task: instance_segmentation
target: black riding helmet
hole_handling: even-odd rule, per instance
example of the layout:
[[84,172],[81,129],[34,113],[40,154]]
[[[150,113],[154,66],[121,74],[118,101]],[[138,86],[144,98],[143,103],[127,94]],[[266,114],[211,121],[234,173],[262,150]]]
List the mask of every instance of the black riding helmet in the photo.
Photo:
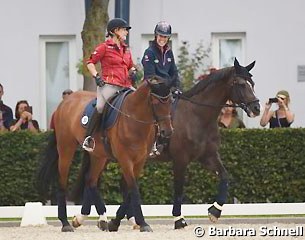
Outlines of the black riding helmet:
[[155,35],[159,35],[163,36],[170,37],[172,32],[171,25],[168,23],[164,21],[162,21],[156,24],[158,25],[155,26],[155,30],[154,31]]
[[107,32],[109,33],[113,33],[112,31],[117,28],[126,28],[127,30],[131,29],[131,28],[128,23],[124,20],[120,18],[115,18],[111,20],[110,20],[107,25]]

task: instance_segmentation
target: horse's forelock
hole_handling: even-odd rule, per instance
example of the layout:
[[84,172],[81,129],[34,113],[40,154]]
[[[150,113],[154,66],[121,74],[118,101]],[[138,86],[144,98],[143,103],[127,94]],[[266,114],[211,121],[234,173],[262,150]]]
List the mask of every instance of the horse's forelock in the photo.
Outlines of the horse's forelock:
[[170,93],[170,89],[164,82],[160,82],[160,83],[152,85],[151,86],[151,92],[157,95],[158,96],[165,97],[169,95]]

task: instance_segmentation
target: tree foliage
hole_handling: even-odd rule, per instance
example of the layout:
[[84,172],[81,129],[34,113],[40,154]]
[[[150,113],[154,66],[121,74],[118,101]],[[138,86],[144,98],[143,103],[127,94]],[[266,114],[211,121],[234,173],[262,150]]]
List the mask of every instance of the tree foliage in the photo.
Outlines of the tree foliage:
[[183,41],[181,46],[179,49],[178,61],[177,65],[180,73],[181,81],[183,90],[187,90],[191,88],[194,84],[197,74],[202,74],[210,68],[211,66],[210,54],[211,50],[210,46],[205,47],[202,41],[198,45],[194,52],[195,53],[190,53],[190,45],[187,41]]

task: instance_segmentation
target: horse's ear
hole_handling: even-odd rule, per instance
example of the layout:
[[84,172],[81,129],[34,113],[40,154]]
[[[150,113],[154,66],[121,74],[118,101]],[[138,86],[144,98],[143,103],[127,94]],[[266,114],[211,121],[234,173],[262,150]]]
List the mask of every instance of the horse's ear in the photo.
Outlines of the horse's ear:
[[255,65],[255,62],[257,61],[253,61],[252,63],[247,66],[246,65],[246,69],[248,70],[249,73],[250,71]]
[[240,67],[240,65],[236,57],[235,56],[234,63],[234,67]]

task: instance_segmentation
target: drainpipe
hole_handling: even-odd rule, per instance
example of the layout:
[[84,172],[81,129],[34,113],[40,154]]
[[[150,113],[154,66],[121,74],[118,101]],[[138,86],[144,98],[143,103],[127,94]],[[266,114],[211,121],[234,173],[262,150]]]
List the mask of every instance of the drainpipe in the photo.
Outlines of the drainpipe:
[[[115,17],[117,18],[121,18],[125,20],[129,25],[130,8],[130,0],[115,0]],[[129,33],[127,36],[126,42],[128,45],[129,41]]]

